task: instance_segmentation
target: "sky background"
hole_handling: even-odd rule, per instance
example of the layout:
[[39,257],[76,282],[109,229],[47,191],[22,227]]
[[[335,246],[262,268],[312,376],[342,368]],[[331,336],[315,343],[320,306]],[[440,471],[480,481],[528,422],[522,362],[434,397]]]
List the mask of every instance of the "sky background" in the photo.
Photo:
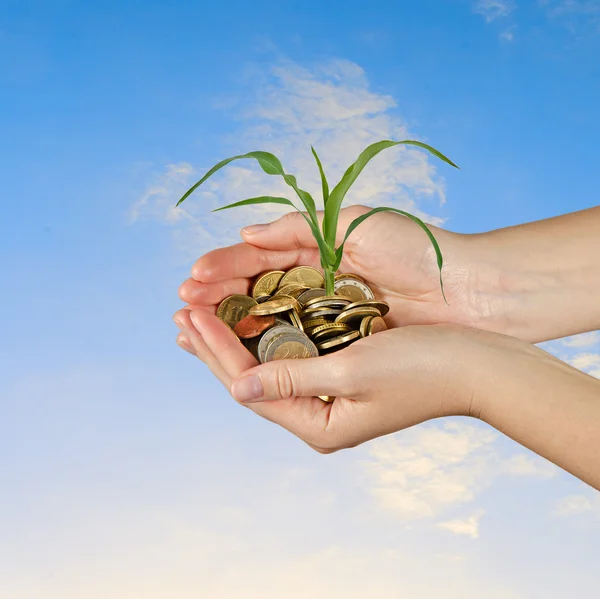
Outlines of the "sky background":
[[[181,305],[176,292],[196,257],[208,250],[237,240],[240,227],[276,217],[278,212],[252,208],[211,215],[211,208],[260,193],[287,192],[253,165],[237,163],[214,178],[177,212],[172,208],[182,191],[221,158],[256,149],[273,151],[310,191],[319,188],[309,149],[314,144],[334,182],[368,142],[409,136],[432,143],[462,167],[457,172],[413,149],[391,150],[371,162],[347,200],[408,208],[456,232],[480,232],[598,205],[597,141],[600,136],[600,0],[509,1],[505,0],[270,2],[105,1],[0,1],[0,270],[0,596],[12,599],[259,599],[402,597],[413,599],[544,599],[597,597],[600,521],[599,493],[479,422],[462,418],[439,420],[329,456],[318,455],[292,435],[237,405],[203,365],[177,347],[172,315]],[[546,349],[595,376],[600,376],[600,334],[591,333],[543,345]]]

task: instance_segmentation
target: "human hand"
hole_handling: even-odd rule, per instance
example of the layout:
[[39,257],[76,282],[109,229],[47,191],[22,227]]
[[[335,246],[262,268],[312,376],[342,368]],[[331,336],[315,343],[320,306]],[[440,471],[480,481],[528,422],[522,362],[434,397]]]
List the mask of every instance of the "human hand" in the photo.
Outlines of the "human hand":
[[[444,255],[443,279],[448,305],[444,301],[439,284],[439,273],[433,249],[425,233],[408,219],[393,213],[378,213],[363,223],[348,238],[339,272],[356,274],[366,279],[377,298],[388,302],[391,309],[385,320],[390,328],[410,324],[454,323],[501,331],[500,323],[484,322],[496,300],[480,291],[482,277],[477,272],[477,252],[471,251],[470,237],[431,227]],[[243,243],[215,250],[199,258],[192,269],[192,276],[179,288],[182,301],[213,313],[220,302],[228,295],[235,293],[248,294],[252,278],[267,270],[286,270],[298,265],[320,266],[319,253],[312,233],[299,213],[290,213],[272,223],[245,228],[242,232]],[[353,206],[341,210],[339,231],[343,232],[352,220],[370,209],[360,206]],[[485,272],[486,280],[497,278],[496,269],[488,265]]]
[[[484,349],[494,345],[499,336],[453,325],[409,326],[381,332],[358,341],[340,351],[316,358],[297,360],[279,360],[260,365],[226,325],[205,310],[182,309],[174,317],[181,330],[178,343],[203,361],[239,402],[263,417],[284,427],[318,451],[326,453],[357,445],[373,438],[395,432],[430,419],[450,415],[476,415],[479,408],[474,404],[477,363],[483,359]],[[334,403],[324,403],[317,395],[336,396]]]

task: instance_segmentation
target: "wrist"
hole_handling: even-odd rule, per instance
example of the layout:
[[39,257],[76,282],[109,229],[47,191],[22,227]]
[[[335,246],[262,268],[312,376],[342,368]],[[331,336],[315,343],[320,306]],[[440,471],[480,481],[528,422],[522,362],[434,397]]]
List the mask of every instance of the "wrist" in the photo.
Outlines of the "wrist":
[[488,233],[464,236],[462,242],[471,264],[468,292],[468,300],[473,316],[472,325],[482,329],[507,335],[532,343],[563,337],[592,329],[590,323],[581,322],[581,309],[576,305],[570,306],[574,296],[582,297],[585,278],[554,261],[551,256],[529,245],[521,239],[505,239],[498,230]]

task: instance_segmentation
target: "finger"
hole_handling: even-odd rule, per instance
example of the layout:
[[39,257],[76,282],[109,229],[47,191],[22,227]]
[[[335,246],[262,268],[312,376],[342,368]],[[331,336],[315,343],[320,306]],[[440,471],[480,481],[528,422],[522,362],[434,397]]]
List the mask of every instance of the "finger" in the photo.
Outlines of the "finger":
[[212,283],[226,281],[231,279],[252,278],[262,272],[270,270],[286,270],[298,264],[320,266],[320,260],[317,248],[310,248],[294,249],[287,251],[274,251],[261,248],[245,243],[214,250],[200,257],[193,266],[191,271],[193,279],[202,283]]
[[[344,445],[339,422],[348,422],[355,411],[353,407],[354,401],[344,398],[353,396],[352,370],[335,356],[325,356],[317,358],[297,360],[278,360],[261,365],[243,373],[232,383],[232,393],[235,398],[261,416],[281,426],[304,441],[310,446],[318,451],[337,449]],[[338,397],[334,403],[325,403],[316,395],[330,395]]]
[[[196,329],[191,320],[189,310],[181,309],[174,316],[174,320],[181,331],[186,337],[190,343],[196,356],[207,365],[213,374],[229,389],[231,383],[231,379],[224,370],[216,356],[212,352],[202,337],[201,333]],[[196,311],[205,313],[209,317],[216,318],[205,312],[201,311]]]
[[195,350],[184,333],[180,332],[177,336],[176,343],[183,349],[192,355],[196,356]]
[[[248,243],[262,248],[274,250],[289,250],[309,248],[317,249],[318,247],[311,230],[302,214],[298,212],[291,212],[270,223],[250,226],[246,227],[241,231],[242,239]],[[341,242],[348,226],[353,219],[369,211],[365,206],[351,206],[340,211],[336,239],[336,245]],[[317,213],[320,228],[322,228],[323,211]]]
[[196,306],[205,305],[217,305],[225,298],[233,294],[249,294],[250,282],[247,278],[230,279],[213,283],[201,283],[191,278],[185,281],[179,288],[179,297],[184,301]]
[[200,305],[189,304],[181,308],[188,311],[197,310],[205,311],[206,312],[213,315],[216,315],[217,307],[216,305],[210,305],[208,306]]
[[298,360],[277,360],[263,364],[253,369],[234,381],[232,387],[232,393],[237,400],[244,403],[269,401],[299,397],[326,395],[339,396],[352,396],[353,387],[352,372],[347,368],[347,364],[334,355]]
[[194,327],[201,335],[209,351],[217,361],[224,376],[221,380],[230,391],[232,381],[244,371],[256,366],[257,361],[228,326],[216,317],[200,310],[190,311],[190,318]]

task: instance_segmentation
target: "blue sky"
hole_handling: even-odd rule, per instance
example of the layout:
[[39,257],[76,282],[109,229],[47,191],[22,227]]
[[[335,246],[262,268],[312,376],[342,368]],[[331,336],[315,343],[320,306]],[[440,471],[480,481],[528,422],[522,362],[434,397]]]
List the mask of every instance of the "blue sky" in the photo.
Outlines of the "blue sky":
[[[240,226],[278,215],[257,209],[213,215],[211,207],[280,188],[248,164],[229,168],[177,213],[172,205],[190,182],[221,158],[255,149],[274,150],[310,189],[319,189],[308,147],[314,142],[334,180],[368,142],[408,134],[433,144],[462,166],[460,172],[445,168],[418,152],[391,152],[371,164],[348,201],[406,206],[455,231],[477,232],[596,206],[600,175],[595,163],[600,127],[600,4],[597,0],[393,2],[230,2],[225,5],[188,2],[20,2],[0,2],[0,139],[1,177],[0,262],[5,282],[0,288],[0,595],[13,599],[246,597],[369,596],[530,598],[571,596],[576,579],[578,597],[595,597],[600,505],[597,493],[482,424],[458,418],[439,421],[332,456],[313,455],[298,439],[238,407],[204,367],[177,348],[171,315],[178,308],[177,287],[201,252],[236,240]],[[545,344],[546,349],[600,377],[600,338],[590,334]]]

